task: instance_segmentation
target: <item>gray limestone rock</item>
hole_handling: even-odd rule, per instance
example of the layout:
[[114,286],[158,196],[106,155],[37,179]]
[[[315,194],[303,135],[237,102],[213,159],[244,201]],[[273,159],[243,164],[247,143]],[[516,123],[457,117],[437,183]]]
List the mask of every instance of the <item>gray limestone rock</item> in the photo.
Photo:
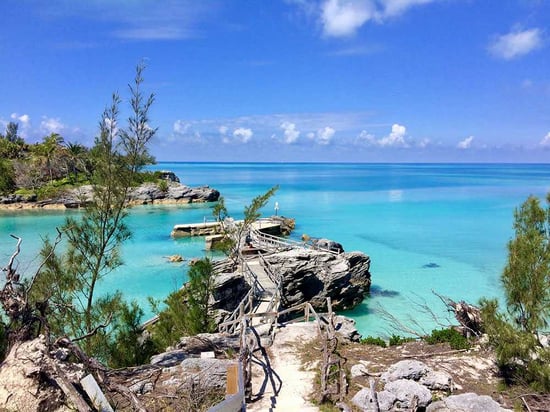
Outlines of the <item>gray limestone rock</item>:
[[428,373],[420,378],[419,383],[425,386],[431,390],[449,391],[453,391],[453,380],[452,376],[448,373],[444,371],[437,371],[429,370]]
[[480,396],[474,393],[467,393],[463,394],[450,396],[442,400],[432,403],[427,407],[426,412],[511,412],[510,410],[502,408],[499,404],[490,397],[485,395]]
[[422,362],[414,360],[404,360],[396,363],[391,366],[386,372],[382,373],[381,378],[382,382],[390,382],[402,379],[411,379],[416,381],[420,380],[423,376],[427,375],[430,370],[427,365]]
[[413,399],[417,397],[417,406],[423,408],[427,406],[431,401],[431,392],[424,386],[414,381],[406,379],[402,379],[389,382],[385,385],[384,390],[393,393],[396,397],[399,404],[398,407],[403,408],[410,408],[413,404]]
[[370,288],[371,279],[369,270],[370,266],[370,258],[361,252],[342,253],[338,255],[330,253],[304,249],[295,249],[266,256],[266,260],[271,264],[272,269],[283,276],[283,294],[285,298],[282,303],[284,307],[289,307],[309,301],[316,310],[323,311],[327,309],[326,298],[331,297],[333,310],[340,310],[352,308],[361,302]]

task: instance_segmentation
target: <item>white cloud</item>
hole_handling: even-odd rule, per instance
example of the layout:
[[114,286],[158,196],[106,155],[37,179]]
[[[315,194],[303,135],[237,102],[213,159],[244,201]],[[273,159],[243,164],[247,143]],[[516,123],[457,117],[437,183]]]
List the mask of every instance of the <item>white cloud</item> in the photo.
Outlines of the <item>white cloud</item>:
[[249,142],[253,135],[253,131],[251,129],[247,128],[239,127],[233,131],[233,135],[236,139],[240,140],[243,144]]
[[467,149],[471,148],[472,143],[474,139],[474,136],[470,136],[461,141],[457,144],[457,148],[462,149]]
[[406,127],[402,125],[396,124],[392,125],[391,133],[387,136],[381,139],[377,142],[379,146],[384,147],[409,147],[409,146],[405,139],[406,133]]
[[489,46],[489,50],[495,57],[510,60],[525,55],[542,46],[543,43],[541,30],[537,28],[520,31],[519,30],[513,31],[507,34],[496,37]]
[[11,119],[19,121],[22,125],[23,127],[27,127],[30,123],[30,117],[28,114],[24,114],[20,116],[16,113],[12,113],[10,117],[11,117]]
[[425,148],[429,146],[431,143],[430,139],[426,138],[425,138],[418,142],[417,146],[421,148]]
[[549,131],[540,142],[539,144],[540,146],[550,148],[550,133]]
[[[322,29],[324,35],[330,37],[348,37],[353,35],[364,25],[370,21],[381,22],[388,18],[394,17],[404,13],[411,7],[430,3],[437,0],[321,0],[319,3],[312,0],[287,0],[287,2],[298,6],[308,17],[315,16],[319,19]],[[353,53],[357,55],[357,50],[349,50],[341,54]],[[360,54],[364,54],[364,49]]]
[[328,145],[330,142],[335,133],[335,129],[331,128],[333,127],[325,126],[327,127],[322,128],[317,131],[316,138],[317,143],[321,145]]
[[[59,133],[59,134],[64,130],[66,126],[61,122],[59,118],[49,118],[46,116],[42,116],[42,120],[40,124],[40,129],[41,131],[49,134],[54,133]],[[105,119],[106,122],[109,119]]]
[[181,120],[177,120],[174,122],[173,129],[174,133],[180,134],[184,134],[188,131],[191,126],[190,123],[185,122]]
[[218,130],[221,135],[226,135],[228,131],[228,127],[223,125],[219,127]]
[[295,143],[298,138],[301,132],[297,130],[296,127],[295,123],[287,122],[289,121],[285,121],[281,123],[280,128],[284,130],[284,132],[285,140],[284,138],[285,143],[290,144]]
[[321,18],[324,34],[328,36],[339,37],[343,37],[352,35],[364,24],[375,16],[376,9],[370,1],[361,0],[357,1],[345,0],[325,0],[321,6]]
[[383,13],[385,17],[397,16],[403,13],[413,6],[427,4],[432,2],[435,0],[384,0],[381,2],[383,5]]
[[376,145],[377,143],[375,136],[364,130],[363,129],[357,137],[356,142],[358,144],[365,145],[363,144],[370,145]]

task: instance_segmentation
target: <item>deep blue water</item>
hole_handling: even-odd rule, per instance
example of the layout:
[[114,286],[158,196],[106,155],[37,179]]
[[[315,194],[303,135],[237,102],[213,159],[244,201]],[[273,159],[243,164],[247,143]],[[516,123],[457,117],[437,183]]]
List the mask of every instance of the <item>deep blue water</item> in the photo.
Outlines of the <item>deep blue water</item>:
[[[415,303],[424,303],[442,317],[446,313],[432,290],[458,300],[462,299],[475,303],[482,296],[501,296],[499,277],[506,260],[506,244],[512,235],[513,210],[531,194],[542,197],[550,190],[550,165],[480,164],[354,164],[160,163],[153,168],[174,171],[184,183],[192,186],[209,185],[222,192],[231,215],[239,219],[243,208],[254,197],[279,184],[280,189],[265,208],[264,215],[272,214],[275,200],[280,204],[279,214],[296,218],[297,226],[293,236],[298,239],[304,232],[313,237],[327,237],[342,243],[346,251],[359,250],[371,256],[372,294],[352,313],[362,334],[381,335],[391,333],[378,313],[380,305],[409,325],[411,316],[427,330],[434,326],[431,317],[416,310]],[[105,292],[120,288],[128,299],[137,299],[148,312],[147,296],[161,298],[185,281],[186,265],[166,263],[166,255],[178,254],[190,258],[203,255],[203,239],[172,240],[168,235],[175,224],[201,221],[212,218],[211,205],[188,206],[146,206],[133,208],[128,221],[134,235],[124,248],[125,266],[108,277],[101,287]],[[14,242],[8,235],[13,233],[24,237],[23,252],[19,260],[22,271],[33,266],[43,235],[55,233],[55,227],[61,225],[65,215],[61,212],[27,212],[15,214],[3,212],[0,216],[0,261],[4,262],[13,250]]]

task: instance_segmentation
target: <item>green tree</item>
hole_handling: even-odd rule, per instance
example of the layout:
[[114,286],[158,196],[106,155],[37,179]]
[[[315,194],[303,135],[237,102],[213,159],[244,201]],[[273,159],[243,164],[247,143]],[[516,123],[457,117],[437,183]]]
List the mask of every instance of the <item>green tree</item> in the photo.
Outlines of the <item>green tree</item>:
[[15,178],[13,166],[11,162],[7,160],[0,158],[0,194],[7,194],[12,192],[15,188]]
[[185,324],[188,334],[193,335],[200,333],[213,332],[216,328],[213,318],[210,303],[212,291],[215,283],[215,272],[211,261],[207,258],[203,258],[193,263],[188,273],[189,280],[184,289],[185,292],[184,297],[187,301],[187,310],[185,314]]
[[120,98],[114,93],[110,106],[104,111],[91,156],[94,171],[92,177],[94,197],[80,217],[68,217],[61,230],[66,240],[65,251],[61,254],[51,251],[52,245],[46,241],[42,256],[50,256],[35,284],[35,300],[49,303],[52,332],[56,335],[64,335],[81,342],[83,348],[88,354],[108,358],[109,341],[108,326],[124,309],[120,293],[98,298],[97,285],[108,275],[123,263],[120,252],[122,243],[130,238],[131,234],[126,224],[127,210],[127,196],[136,175],[144,165],[144,159],[149,159],[147,145],[154,134],[148,126],[141,122],[147,122],[147,111],[154,100],[153,94],[143,103],[136,106],[135,102],[144,102],[141,89],[143,66],[138,65],[134,84],[130,88],[132,95],[132,109],[140,113],[130,118],[127,129],[120,129],[118,125]]
[[189,280],[183,288],[169,295],[165,302],[166,308],[160,312],[158,303],[150,299],[154,311],[158,313],[159,318],[152,328],[153,340],[157,349],[162,350],[178,341],[180,337],[212,332],[216,329],[210,301],[215,282],[216,274],[212,262],[207,258],[202,258],[193,263],[188,273]]
[[244,216],[243,222],[231,225],[225,225],[225,231],[226,239],[220,243],[218,248],[231,258],[232,258],[236,264],[241,258],[241,243],[250,231],[251,225],[261,217],[261,210],[278,189],[278,186],[274,186],[265,193],[256,197],[251,201],[250,205],[246,205],[243,212]]
[[531,196],[514,212],[514,225],[515,237],[508,242],[508,260],[501,277],[505,295],[505,304],[506,312],[501,312],[497,299],[483,299],[481,303],[484,324],[491,341],[495,348],[498,363],[509,379],[524,381],[544,390],[550,390],[550,351],[541,344],[540,333],[548,327],[550,311],[550,194],[547,198],[546,210],[541,205],[538,198]]
[[78,143],[68,142],[66,144],[67,166],[68,176],[72,179],[73,183],[77,181],[79,171],[86,171],[86,156],[88,152],[87,148],[83,145]]

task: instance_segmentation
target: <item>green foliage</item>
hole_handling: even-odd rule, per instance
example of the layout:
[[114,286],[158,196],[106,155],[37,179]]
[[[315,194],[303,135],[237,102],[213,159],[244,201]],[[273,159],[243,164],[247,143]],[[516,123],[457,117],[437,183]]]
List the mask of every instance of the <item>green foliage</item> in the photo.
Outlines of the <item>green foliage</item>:
[[160,179],[162,180],[158,180],[158,187],[160,191],[164,193],[168,192],[169,187],[168,182],[164,179]]
[[130,366],[145,364],[155,352],[153,343],[148,334],[143,331],[141,326],[143,315],[143,311],[134,300],[130,305],[123,303],[110,333],[115,338],[109,344],[108,364],[114,368],[118,368]]
[[362,338],[361,337],[360,343],[363,344],[370,345],[374,345],[386,348],[386,342],[382,339],[379,337],[366,336],[368,337]]
[[14,191],[16,186],[15,185],[15,177],[13,167],[11,162],[7,160],[0,158],[0,194],[8,194]]
[[506,312],[501,312],[497,299],[481,299],[481,313],[485,330],[489,337],[489,342],[495,349],[498,364],[507,382],[517,382],[523,384],[529,384],[538,390],[550,391],[550,350],[542,346],[539,333],[548,327],[550,311],[550,219],[550,194],[545,210],[537,198],[530,196],[514,213],[514,226],[515,236],[508,244],[508,260],[501,278],[505,294]]
[[3,361],[6,355],[6,352],[8,348],[8,344],[7,327],[1,319],[0,322],[0,362]]
[[465,349],[470,349],[470,344],[468,339],[455,329],[451,328],[446,329],[433,330],[431,334],[424,339],[429,344],[445,343],[449,343],[452,349],[458,350]]
[[160,351],[164,351],[169,346],[173,345],[178,342],[179,338],[186,335],[185,314],[186,316],[187,306],[185,300],[185,294],[183,289],[171,293],[164,301],[165,309],[159,312],[159,303],[149,299],[154,311],[157,312],[158,318],[157,322],[152,326],[150,330],[155,348]]
[[416,339],[409,337],[403,337],[395,334],[391,336],[389,340],[389,346],[396,346],[401,345],[405,343],[414,341]]
[[[108,333],[110,327],[123,327],[115,321],[118,316],[126,317],[129,323],[125,325],[126,331],[122,340],[126,342],[132,328],[133,323],[140,313],[124,307],[120,293],[97,298],[97,285],[108,275],[122,264],[121,246],[131,235],[126,223],[126,197],[136,174],[149,156],[145,147],[155,132],[147,125],[147,112],[153,100],[152,96],[144,103],[139,89],[143,67],[138,65],[134,86],[130,86],[132,93],[131,104],[135,114],[129,120],[128,129],[122,129],[118,124],[120,98],[115,94],[109,107],[104,111],[100,124],[100,130],[90,154],[93,171],[91,178],[95,197],[79,218],[68,217],[60,230],[66,242],[63,253],[57,253],[47,239],[41,252],[46,261],[30,292],[35,302],[46,302],[50,330],[54,336],[66,335],[77,340],[88,354],[107,360],[110,356],[109,349],[112,338]],[[54,148],[61,140],[52,134],[44,143]]]
[[204,258],[193,263],[188,273],[189,280],[184,289],[187,300],[187,309],[185,319],[187,332],[191,335],[202,333],[215,331],[216,326],[213,321],[212,312],[209,302],[215,281],[215,274],[212,263],[208,258]]
[[217,203],[216,204],[213,208],[212,210],[212,214],[216,219],[216,221],[223,221],[227,216],[228,218],[228,213],[227,209],[225,205],[225,200],[223,196],[220,196]]
[[158,302],[150,301],[159,318],[151,330],[156,349],[161,350],[176,343],[180,337],[215,331],[216,326],[213,319],[212,310],[210,306],[210,301],[215,279],[215,273],[211,261],[206,257],[193,263],[188,273],[189,280],[181,290],[171,293],[165,301],[166,309],[158,311]]
[[244,226],[246,227],[254,222],[260,218],[261,214],[260,210],[266,205],[268,201],[275,193],[278,190],[279,186],[277,185],[268,190],[267,192],[254,198],[250,205],[245,206],[244,211]]

